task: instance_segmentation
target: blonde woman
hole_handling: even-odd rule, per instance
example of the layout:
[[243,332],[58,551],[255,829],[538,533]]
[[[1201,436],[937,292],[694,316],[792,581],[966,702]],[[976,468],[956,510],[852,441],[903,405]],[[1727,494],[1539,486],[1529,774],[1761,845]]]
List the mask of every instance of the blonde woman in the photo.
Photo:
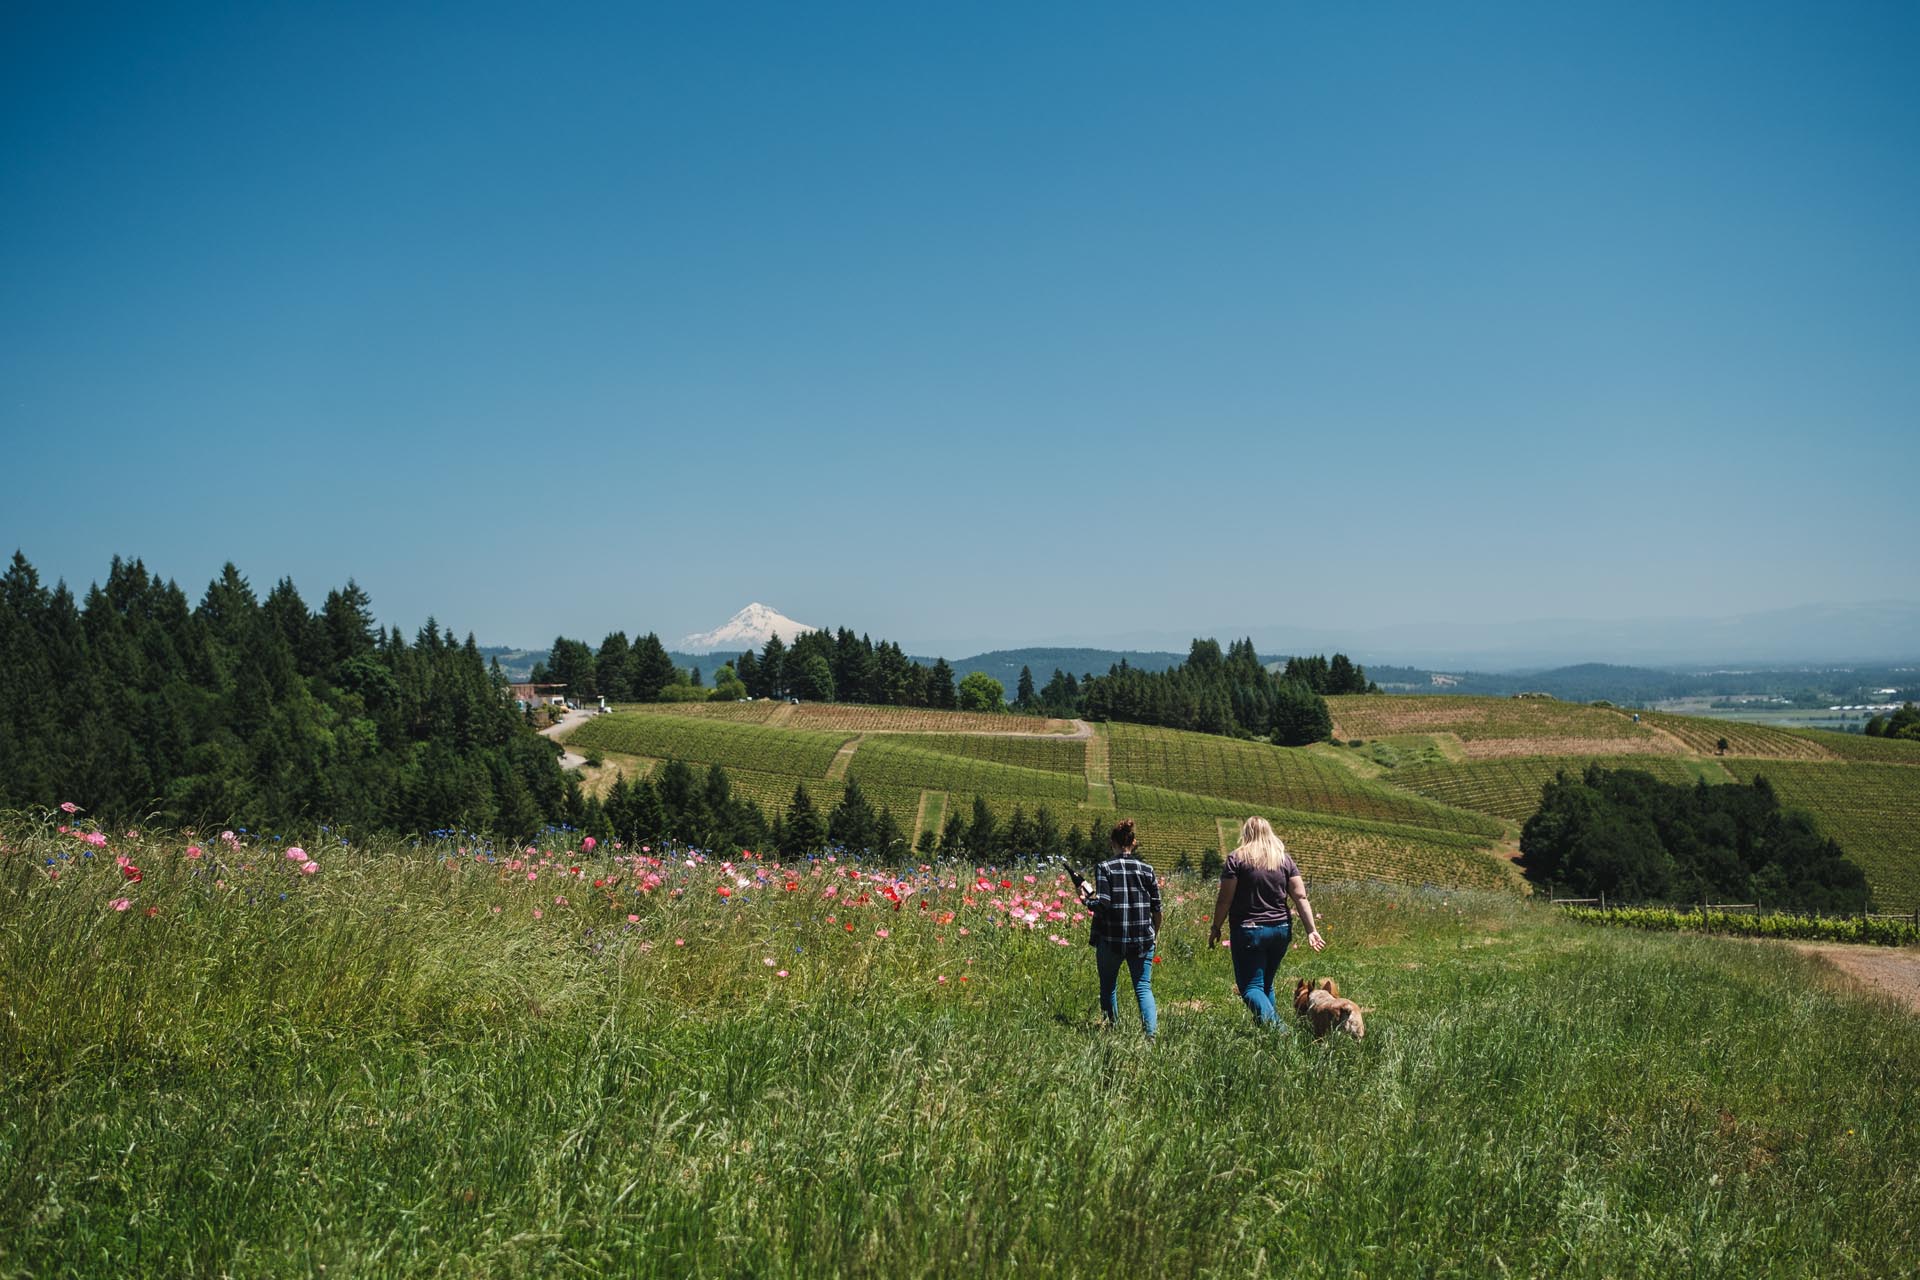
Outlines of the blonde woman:
[[1239,845],[1225,861],[1213,915],[1209,947],[1218,946],[1224,924],[1231,923],[1231,956],[1237,989],[1259,1023],[1277,1024],[1279,1020],[1273,997],[1274,977],[1291,941],[1290,898],[1308,931],[1307,941],[1316,953],[1326,945],[1318,931],[1300,869],[1266,819],[1254,815],[1242,824]]

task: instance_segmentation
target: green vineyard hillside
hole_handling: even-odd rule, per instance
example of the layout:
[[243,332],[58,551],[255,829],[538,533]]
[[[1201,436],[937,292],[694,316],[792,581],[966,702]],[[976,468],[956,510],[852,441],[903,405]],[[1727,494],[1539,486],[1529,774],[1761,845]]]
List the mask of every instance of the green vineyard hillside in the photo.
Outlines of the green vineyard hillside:
[[897,708],[773,703],[671,704],[626,708],[584,723],[569,739],[576,749],[616,755],[636,769],[668,758],[725,766],[737,790],[774,814],[802,782],[823,808],[837,802],[850,776],[906,830],[924,829],[983,800],[998,817],[1046,807],[1064,828],[1133,816],[1146,847],[1171,863],[1229,849],[1238,822],[1252,812],[1273,817],[1314,875],[1413,883],[1521,886],[1510,860],[1520,825],[1537,807],[1541,787],[1559,771],[1578,772],[1590,764],[1641,769],[1667,782],[1721,784],[1768,776],[1786,804],[1807,811],[1862,867],[1882,909],[1909,910],[1920,903],[1920,744],[1649,713],[1531,698],[1435,697],[1346,696],[1329,699],[1339,740],[1363,745],[1301,749],[1153,727]]
[[1079,728],[1066,721],[889,708],[789,706],[760,703],[631,708],[588,720],[568,740],[574,750],[601,753],[637,765],[673,758],[725,767],[736,791],[771,813],[781,812],[802,783],[822,808],[836,804],[850,777],[906,830],[926,829],[929,815],[968,814],[979,799],[1003,820],[1015,810],[1048,809],[1062,826],[1102,825],[1122,815],[1135,819],[1144,846],[1171,865],[1230,849],[1239,822],[1256,811],[1275,818],[1316,875],[1336,878],[1520,888],[1519,878],[1497,845],[1506,828],[1495,819],[1388,786],[1304,751],[1192,733],[1125,725]]

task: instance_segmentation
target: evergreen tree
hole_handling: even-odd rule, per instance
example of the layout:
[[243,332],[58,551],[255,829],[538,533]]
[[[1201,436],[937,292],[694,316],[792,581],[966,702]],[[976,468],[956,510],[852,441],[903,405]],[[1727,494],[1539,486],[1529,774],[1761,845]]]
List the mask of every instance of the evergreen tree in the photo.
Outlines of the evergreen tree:
[[821,821],[810,795],[802,783],[796,786],[782,827],[783,841],[779,848],[781,855],[788,858],[804,857],[817,853],[825,846],[828,836],[825,824]]
[[626,701],[634,698],[632,674],[630,670],[630,646],[625,631],[615,631],[606,636],[595,657],[595,672],[596,692],[610,701]]
[[1034,679],[1030,667],[1023,665],[1017,681],[1015,706],[1023,712],[1031,712],[1035,709],[1037,697]]
[[828,837],[830,842],[853,854],[873,850],[876,832],[876,815],[871,805],[865,798],[854,778],[849,775],[843,797],[830,816],[828,824]]
[[832,669],[827,659],[817,653],[810,653],[802,661],[792,682],[791,693],[807,701],[828,702],[834,701],[835,687]]
[[957,695],[953,669],[942,656],[937,658],[928,678],[928,706],[939,709],[955,709],[957,705]]
[[680,673],[656,633],[650,632],[633,643],[630,660],[631,684],[633,696],[641,702],[658,702],[665,687],[677,682]]
[[960,813],[950,810],[945,821],[939,845],[939,851],[942,856],[951,857],[967,856],[970,852],[967,821]]
[[979,860],[990,861],[997,857],[1001,847],[994,816],[983,798],[976,796],[973,804],[971,821],[967,826],[966,845],[970,855]]
[[786,646],[777,633],[766,641],[759,663],[759,672],[764,694],[758,696],[783,697],[787,695],[789,676],[786,666]]
[[756,698],[766,696],[758,661],[754,653],[747,651],[741,655],[734,665],[736,675],[746,692],[743,696]]

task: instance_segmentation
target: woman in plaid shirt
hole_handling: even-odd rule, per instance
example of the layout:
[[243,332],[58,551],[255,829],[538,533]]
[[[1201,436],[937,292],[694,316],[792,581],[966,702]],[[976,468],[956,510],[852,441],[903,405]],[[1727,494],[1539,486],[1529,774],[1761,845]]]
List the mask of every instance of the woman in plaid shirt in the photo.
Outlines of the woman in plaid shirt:
[[1101,1006],[1109,1025],[1118,1023],[1117,978],[1123,960],[1129,969],[1148,1041],[1157,1035],[1157,1010],[1151,986],[1155,943],[1162,920],[1161,894],[1154,869],[1135,855],[1135,823],[1127,818],[1111,829],[1109,854],[1095,866],[1095,887],[1082,898],[1091,913],[1090,944],[1094,947],[1099,977]]

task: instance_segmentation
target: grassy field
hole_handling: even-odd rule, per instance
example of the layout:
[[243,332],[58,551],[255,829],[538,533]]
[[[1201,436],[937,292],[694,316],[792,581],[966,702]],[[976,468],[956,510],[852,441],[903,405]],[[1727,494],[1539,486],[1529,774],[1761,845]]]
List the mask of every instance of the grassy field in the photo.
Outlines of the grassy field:
[[838,864],[732,866],[550,846],[545,853],[315,841],[311,876],[272,848],[113,834],[102,848],[15,824],[0,833],[0,1276],[1050,1276],[1902,1275],[1920,1265],[1920,1021],[1828,989],[1812,961],[1766,944],[1584,928],[1506,894],[1321,886],[1328,952],[1289,955],[1284,975],[1332,975],[1368,1009],[1368,1039],[1322,1043],[1253,1027],[1228,986],[1226,956],[1203,948],[1207,887],[1172,883],[1156,981],[1163,1034],[1149,1049],[1129,1007],[1117,1032],[1100,1030],[1083,922],[1053,876],[942,871],[883,886]]

